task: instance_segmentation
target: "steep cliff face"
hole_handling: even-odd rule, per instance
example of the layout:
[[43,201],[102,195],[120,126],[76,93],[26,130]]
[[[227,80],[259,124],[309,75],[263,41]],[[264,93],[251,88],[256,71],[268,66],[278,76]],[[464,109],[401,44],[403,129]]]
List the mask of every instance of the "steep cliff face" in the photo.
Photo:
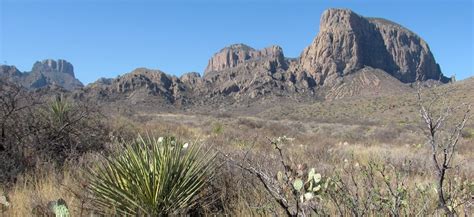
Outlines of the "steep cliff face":
[[56,60],[47,59],[49,60],[38,61],[34,64],[31,71],[22,73],[14,66],[0,65],[0,77],[9,81],[20,85],[29,89],[36,89],[45,87],[53,85],[61,87],[65,89],[70,90],[83,87],[83,84],[79,80],[75,78],[74,73],[74,69],[72,64],[64,60]]
[[423,80],[431,79],[436,80],[440,80],[444,82],[450,81],[442,73],[439,66],[436,62],[434,57],[427,43],[417,35],[411,31],[393,22],[380,18],[369,18],[368,20],[374,25],[382,37],[387,51],[397,67],[393,71],[388,71],[390,74],[403,82],[415,82],[417,74],[421,75]]
[[206,74],[213,71],[219,71],[235,67],[242,65],[247,62],[258,61],[267,66],[268,69],[274,71],[278,68],[286,68],[287,66],[283,52],[282,48],[278,46],[272,46],[265,48],[261,50],[257,50],[246,45],[242,44],[235,44],[224,48],[214,55],[209,61],[204,73]]
[[365,67],[370,67],[383,70],[403,82],[415,82],[417,73],[423,76],[423,80],[430,79],[440,79],[445,82],[448,81],[442,74],[431,53],[426,43],[415,34],[397,24],[379,19],[371,19],[365,18],[347,9],[329,9],[324,12],[321,18],[320,25],[320,31],[310,46],[305,49],[300,58],[300,64],[301,68],[315,78],[318,85],[329,84],[333,84],[338,78],[355,72]]
[[56,61],[51,59],[46,59],[48,60],[38,61],[33,65],[32,72],[55,72],[68,74],[74,77],[74,69],[73,65],[65,60],[60,59]]

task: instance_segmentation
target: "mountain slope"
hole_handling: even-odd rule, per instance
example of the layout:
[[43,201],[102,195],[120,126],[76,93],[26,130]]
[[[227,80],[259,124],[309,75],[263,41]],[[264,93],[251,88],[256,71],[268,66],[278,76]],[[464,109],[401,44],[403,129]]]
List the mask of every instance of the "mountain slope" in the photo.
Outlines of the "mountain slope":
[[58,86],[70,90],[83,87],[83,84],[79,80],[75,78],[73,65],[65,60],[53,60],[49,59],[47,60],[39,61],[34,64],[31,71],[22,73],[14,66],[0,65],[0,79],[15,83],[24,87],[32,90],[49,86]]

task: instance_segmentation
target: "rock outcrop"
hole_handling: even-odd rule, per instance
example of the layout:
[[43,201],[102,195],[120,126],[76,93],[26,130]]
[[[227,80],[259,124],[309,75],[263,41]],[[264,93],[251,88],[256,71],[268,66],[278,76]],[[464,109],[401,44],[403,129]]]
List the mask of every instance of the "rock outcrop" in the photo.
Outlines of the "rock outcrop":
[[33,65],[32,71],[35,72],[52,72],[65,73],[71,75],[72,77],[76,76],[74,74],[74,69],[73,65],[65,60],[60,59],[56,61],[51,59],[46,59],[48,60],[38,61]]
[[0,65],[0,76],[5,77],[19,77],[21,76],[21,72],[14,66],[6,65]]
[[449,81],[449,79],[443,75],[427,43],[416,34],[398,24],[381,18],[369,18],[368,20],[374,25],[382,37],[387,51],[392,59],[393,63],[397,66],[392,71],[388,71],[390,74],[403,82],[415,82],[417,73],[422,76],[421,80],[426,80],[430,79],[435,80],[439,80],[445,83]]
[[106,101],[123,98],[134,98],[133,100],[142,102],[152,97],[163,99],[167,103],[174,103],[183,98],[182,93],[185,91],[186,87],[177,77],[169,75],[159,70],[153,70],[145,68],[137,68],[131,72],[118,77],[114,79],[105,79],[103,78],[89,85],[85,89],[85,93],[81,94],[88,94],[89,97],[102,99]]
[[[450,80],[443,75],[426,42],[414,33],[398,24],[379,18],[367,18],[359,15],[348,9],[329,9],[324,12],[320,21],[320,31],[309,46],[296,58],[286,58],[281,47],[272,46],[258,50],[243,44],[235,44],[224,48],[211,57],[202,77],[199,73],[191,72],[178,77],[156,70],[141,68],[113,79],[101,79],[74,92],[75,97],[92,99],[111,106],[136,105],[143,105],[153,108],[165,108],[171,110],[178,108],[190,109],[205,107],[209,108],[244,105],[255,103],[265,104],[270,99],[276,102],[286,99],[297,101],[313,101],[319,99],[337,99],[356,95],[361,96],[400,93],[411,90],[408,84],[419,79],[446,82]],[[32,72],[22,73],[12,66],[0,66],[0,75],[31,89],[54,85],[63,87],[71,91],[83,86],[74,76],[74,67],[65,60],[45,60],[34,64]]]
[[224,48],[217,53],[210,59],[207,67],[204,73],[206,74],[213,71],[220,71],[242,65],[247,62],[254,61],[258,61],[265,65],[269,70],[274,71],[278,68],[286,68],[287,66],[283,52],[282,48],[278,46],[272,46],[265,48],[261,50],[257,50],[253,48],[243,44],[235,44]]
[[74,69],[72,64],[64,60],[56,60],[47,59],[49,60],[38,61],[34,64],[31,71],[22,73],[14,66],[0,65],[0,78],[4,79],[22,86],[29,89],[36,89],[43,88],[49,86],[57,86],[63,88],[67,90],[71,90],[83,87],[83,84],[79,80],[75,78],[74,73]]
[[447,78],[443,76],[426,43],[414,33],[397,24],[380,19],[372,18],[365,18],[347,9],[329,9],[323,13],[320,23],[320,31],[310,46],[305,49],[300,58],[300,64],[301,68],[315,78],[316,82],[321,86],[325,83],[332,84],[340,77],[356,72],[365,67],[370,67],[383,70],[401,81],[406,83],[415,81],[418,73],[424,80],[431,79],[441,80],[447,82]]

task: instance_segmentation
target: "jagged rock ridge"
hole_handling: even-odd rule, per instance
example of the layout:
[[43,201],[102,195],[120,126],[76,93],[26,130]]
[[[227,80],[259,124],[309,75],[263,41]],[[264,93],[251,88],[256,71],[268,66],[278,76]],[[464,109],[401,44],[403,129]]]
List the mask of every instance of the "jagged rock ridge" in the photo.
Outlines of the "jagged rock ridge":
[[204,72],[206,74],[213,71],[220,71],[225,69],[239,66],[246,62],[253,61],[264,61],[268,68],[273,71],[280,67],[284,68],[286,65],[285,59],[282,48],[278,46],[272,46],[265,48],[261,50],[257,50],[244,44],[235,44],[224,48],[217,53],[210,59],[207,67]]
[[41,61],[37,61],[33,66],[31,71],[22,73],[14,66],[0,65],[0,78],[8,81],[13,82],[22,86],[29,89],[36,89],[45,87],[50,86],[56,86],[64,88],[68,90],[72,90],[78,88],[83,87],[83,85],[79,80],[75,78],[73,65],[65,60],[54,60],[48,59]]
[[[105,102],[130,102],[134,104],[147,104],[153,107],[166,105],[170,108],[178,106],[224,106],[230,104],[243,105],[255,102],[260,103],[269,98],[305,100],[344,98],[356,95],[377,94],[386,92],[395,93],[407,91],[407,84],[416,81],[418,74],[422,80],[439,80],[444,83],[450,81],[441,72],[427,44],[420,37],[398,24],[379,18],[366,18],[346,9],[328,9],[321,16],[320,31],[309,46],[301,54],[298,58],[286,58],[281,47],[271,46],[259,50],[243,44],[235,44],[224,48],[211,57],[202,77],[194,72],[185,74],[180,77],[168,75],[162,71],[140,68],[114,79],[101,79],[81,90],[74,92],[76,96],[96,99]],[[74,77],[73,66],[64,61],[46,60],[35,64],[31,73],[34,79],[26,83],[29,88],[37,88],[52,83],[68,85],[64,80],[51,78],[51,74],[61,74],[67,78]],[[1,66],[0,70],[3,74],[24,81],[25,73],[21,73],[14,67]],[[69,83],[69,88],[75,87]]]
[[445,82],[449,81],[441,72],[427,44],[418,36],[400,25],[378,18],[366,18],[346,9],[329,9],[323,13],[320,23],[320,31],[310,45],[304,50],[299,58],[291,59],[285,57],[280,46],[272,46],[258,50],[244,44],[235,44],[224,48],[211,57],[202,77],[197,73],[189,73],[180,77],[168,76],[160,71],[142,69],[120,77],[102,85],[102,91],[108,90],[111,95],[120,93],[146,101],[147,95],[144,91],[154,97],[161,95],[167,102],[183,105],[219,105],[232,103],[243,104],[272,96],[283,98],[330,99],[347,97],[362,94],[377,94],[385,92],[397,93],[407,91],[407,83],[414,82],[418,73],[423,80],[433,79]]

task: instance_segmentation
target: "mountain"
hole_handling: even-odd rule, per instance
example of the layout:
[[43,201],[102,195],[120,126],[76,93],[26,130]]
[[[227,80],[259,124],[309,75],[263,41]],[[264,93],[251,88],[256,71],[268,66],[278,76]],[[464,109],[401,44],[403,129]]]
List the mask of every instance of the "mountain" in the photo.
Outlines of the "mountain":
[[169,75],[159,70],[153,70],[145,68],[138,68],[131,72],[113,79],[107,79],[103,78],[89,85],[82,90],[77,90],[76,95],[83,98],[92,98],[98,101],[103,101],[107,102],[114,101],[127,100],[133,104],[140,103],[159,102],[162,104],[176,104],[183,98],[182,94],[186,91],[187,87],[177,77]]
[[75,78],[73,65],[65,60],[56,60],[46,59],[48,60],[38,61],[33,65],[31,72],[21,72],[14,66],[4,65],[0,65],[0,79],[12,82],[20,85],[31,90],[42,88],[49,86],[56,86],[61,87],[67,90],[72,90],[83,87],[83,85],[79,80]]
[[381,18],[367,18],[347,9],[328,9],[321,16],[319,32],[309,46],[303,50],[298,58],[286,58],[281,47],[274,45],[261,49],[256,49],[244,44],[234,44],[221,49],[210,58],[202,76],[198,73],[194,72],[184,74],[180,77],[173,76],[159,70],[137,68],[131,72],[112,79],[103,78],[83,88],[81,83],[75,79],[72,65],[64,60],[36,62],[31,72],[22,73],[12,66],[2,66],[0,74],[31,89],[52,85],[58,85],[70,90],[74,90],[73,97],[93,100],[104,105],[121,106],[143,106],[152,109],[192,109],[217,110],[231,107],[272,106],[285,101],[296,102],[337,99],[355,96],[377,96],[386,94],[399,95],[413,90],[409,85],[417,80],[446,83],[451,81],[443,75],[426,42],[414,33],[398,24]]
[[432,79],[446,82],[450,81],[442,73],[431,52],[426,42],[409,30],[393,22],[378,18],[365,18],[347,9],[329,9],[323,13],[320,23],[320,31],[311,45],[304,50],[300,58],[300,64],[303,70],[312,75],[318,84],[332,83],[340,77],[356,72],[366,66],[383,70],[404,83],[415,82],[418,73],[425,80]]

